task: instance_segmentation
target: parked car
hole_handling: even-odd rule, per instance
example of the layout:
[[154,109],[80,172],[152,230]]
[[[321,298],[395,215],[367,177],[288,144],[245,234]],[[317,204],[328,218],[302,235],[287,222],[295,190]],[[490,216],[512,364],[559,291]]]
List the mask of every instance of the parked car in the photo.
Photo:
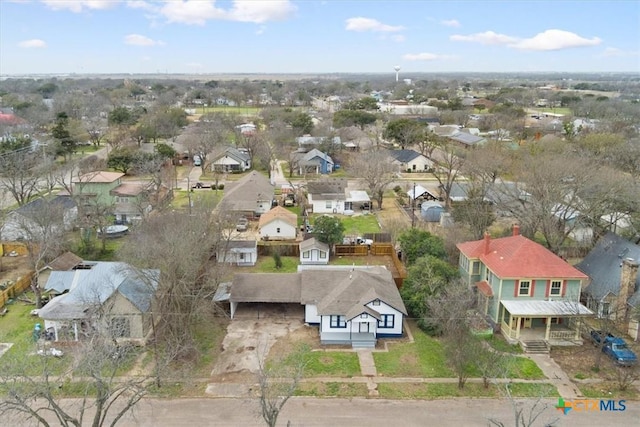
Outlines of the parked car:
[[193,158],[193,165],[196,166],[201,166],[202,164],[202,158],[198,155],[194,155]]
[[247,218],[241,217],[243,218],[238,219],[236,226],[236,230],[240,232],[245,231],[248,229],[248,222]]
[[637,364],[637,356],[628,346],[624,340],[609,333],[605,334],[603,331],[593,330],[591,332],[591,338],[595,345],[601,345],[602,351],[616,363],[622,366],[631,366]]
[[371,239],[366,239],[362,237],[345,237],[343,240],[343,244],[347,245],[354,244],[371,246],[373,244],[373,240]]

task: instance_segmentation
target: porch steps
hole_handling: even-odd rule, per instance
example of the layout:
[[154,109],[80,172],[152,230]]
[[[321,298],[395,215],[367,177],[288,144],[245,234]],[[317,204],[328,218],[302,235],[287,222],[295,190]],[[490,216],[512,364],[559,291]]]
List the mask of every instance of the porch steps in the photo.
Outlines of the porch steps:
[[521,344],[525,353],[549,354],[550,349],[546,341],[542,340],[532,340],[528,341],[522,341]]
[[375,348],[376,341],[352,341],[352,347],[353,349],[366,348]]

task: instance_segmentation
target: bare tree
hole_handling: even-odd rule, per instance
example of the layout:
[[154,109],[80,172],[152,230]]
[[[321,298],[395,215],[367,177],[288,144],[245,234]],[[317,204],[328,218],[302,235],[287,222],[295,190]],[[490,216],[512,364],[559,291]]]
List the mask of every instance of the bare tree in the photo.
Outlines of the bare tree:
[[385,151],[368,151],[354,157],[351,162],[351,169],[354,175],[362,179],[368,187],[371,196],[377,203],[378,209],[382,209],[384,192],[394,179],[394,174],[397,169]]
[[518,401],[513,397],[510,383],[505,383],[502,388],[503,393],[510,403],[513,411],[513,424],[504,422],[494,418],[489,419],[489,424],[499,427],[505,427],[509,425],[516,427],[534,427],[538,422],[545,427],[552,427],[559,421],[558,417],[542,419],[543,416],[547,410],[552,408],[552,406],[542,401],[541,397],[531,402],[531,398],[525,401]]
[[192,155],[199,155],[201,159],[201,168],[204,175],[210,169],[211,161],[209,155],[217,149],[231,144],[235,129],[234,126],[234,118],[230,115],[215,113],[217,114],[208,114],[202,117],[200,122],[197,127],[189,131],[189,133],[184,135],[185,139],[184,145]]
[[194,208],[191,215],[185,215],[180,212],[167,212],[152,216],[142,223],[133,231],[131,244],[124,246],[117,256],[140,268],[151,268],[160,270],[160,277],[154,305],[155,330],[155,340],[166,352],[175,354],[175,357],[188,360],[198,357],[196,350],[196,338],[193,334],[192,325],[200,319],[213,322],[216,318],[209,318],[215,308],[211,300],[226,270],[223,264],[211,262],[216,249],[225,239],[223,231],[230,228],[230,223],[222,217],[212,215],[213,206],[203,206]]
[[436,168],[434,175],[439,183],[443,196],[448,207],[451,207],[451,201],[450,196],[452,187],[458,176],[465,162],[465,154],[456,146],[451,141],[441,145],[439,149],[434,152],[434,159],[436,163]]
[[293,396],[297,389],[300,381],[303,376],[306,363],[306,355],[309,349],[305,346],[299,348],[286,360],[281,360],[268,363],[262,357],[258,356],[259,364],[258,378],[259,392],[258,398],[259,400],[262,418],[269,427],[275,427],[281,411],[289,399]]
[[27,251],[30,268],[35,272],[32,276],[30,286],[35,295],[37,309],[42,306],[42,291],[38,282],[39,272],[46,264],[50,260],[59,254],[64,244],[63,234],[65,230],[65,208],[61,198],[50,201],[43,198],[27,206],[29,209],[23,209],[21,213],[16,216],[18,229],[16,230],[23,238]]
[[468,322],[469,312],[475,305],[474,296],[464,284],[459,282],[448,284],[440,294],[427,301],[427,305],[429,309],[429,317],[426,321],[433,329],[442,333],[447,359],[458,377],[458,388],[462,389],[477,363],[477,355],[482,351],[482,344],[476,336],[472,334]]
[[[135,347],[120,344],[113,338],[114,330],[112,325],[108,331],[99,328],[86,340],[79,342],[77,346],[68,348],[60,361],[52,355],[50,348],[42,348],[39,355],[18,358],[12,353],[3,356],[0,378],[0,385],[6,393],[0,403],[0,413],[8,420],[23,421],[26,417],[45,427],[54,425],[82,427],[89,425],[93,427],[116,426],[126,414],[132,411],[135,406],[147,393],[147,377],[143,375],[122,377],[120,371],[124,362],[136,356]],[[62,401],[67,391],[77,397],[72,404]]]
[[27,147],[22,149],[0,155],[0,187],[10,194],[20,206],[26,204],[39,190],[39,182],[40,178],[38,166],[40,158]]

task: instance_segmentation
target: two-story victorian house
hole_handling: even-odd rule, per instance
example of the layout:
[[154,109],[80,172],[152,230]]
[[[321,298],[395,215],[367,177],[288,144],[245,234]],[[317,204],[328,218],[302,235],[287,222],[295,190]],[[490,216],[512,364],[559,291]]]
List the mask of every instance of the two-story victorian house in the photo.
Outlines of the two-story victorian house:
[[587,276],[541,245],[519,235],[519,227],[515,225],[512,236],[492,239],[487,233],[482,240],[461,243],[457,245],[460,252],[459,264],[461,275],[469,286],[477,290],[479,310],[494,322],[510,342],[544,341],[548,345],[581,344],[580,323],[583,318],[594,314],[579,302],[583,282],[587,280]]

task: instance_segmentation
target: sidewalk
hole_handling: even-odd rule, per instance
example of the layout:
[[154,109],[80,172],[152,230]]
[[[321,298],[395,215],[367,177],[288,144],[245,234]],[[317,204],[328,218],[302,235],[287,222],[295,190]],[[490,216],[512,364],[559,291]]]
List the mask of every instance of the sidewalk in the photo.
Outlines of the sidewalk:
[[544,374],[557,389],[561,397],[568,399],[574,399],[584,397],[576,385],[572,382],[568,376],[554,360],[547,354],[529,354],[525,356],[535,362]]

